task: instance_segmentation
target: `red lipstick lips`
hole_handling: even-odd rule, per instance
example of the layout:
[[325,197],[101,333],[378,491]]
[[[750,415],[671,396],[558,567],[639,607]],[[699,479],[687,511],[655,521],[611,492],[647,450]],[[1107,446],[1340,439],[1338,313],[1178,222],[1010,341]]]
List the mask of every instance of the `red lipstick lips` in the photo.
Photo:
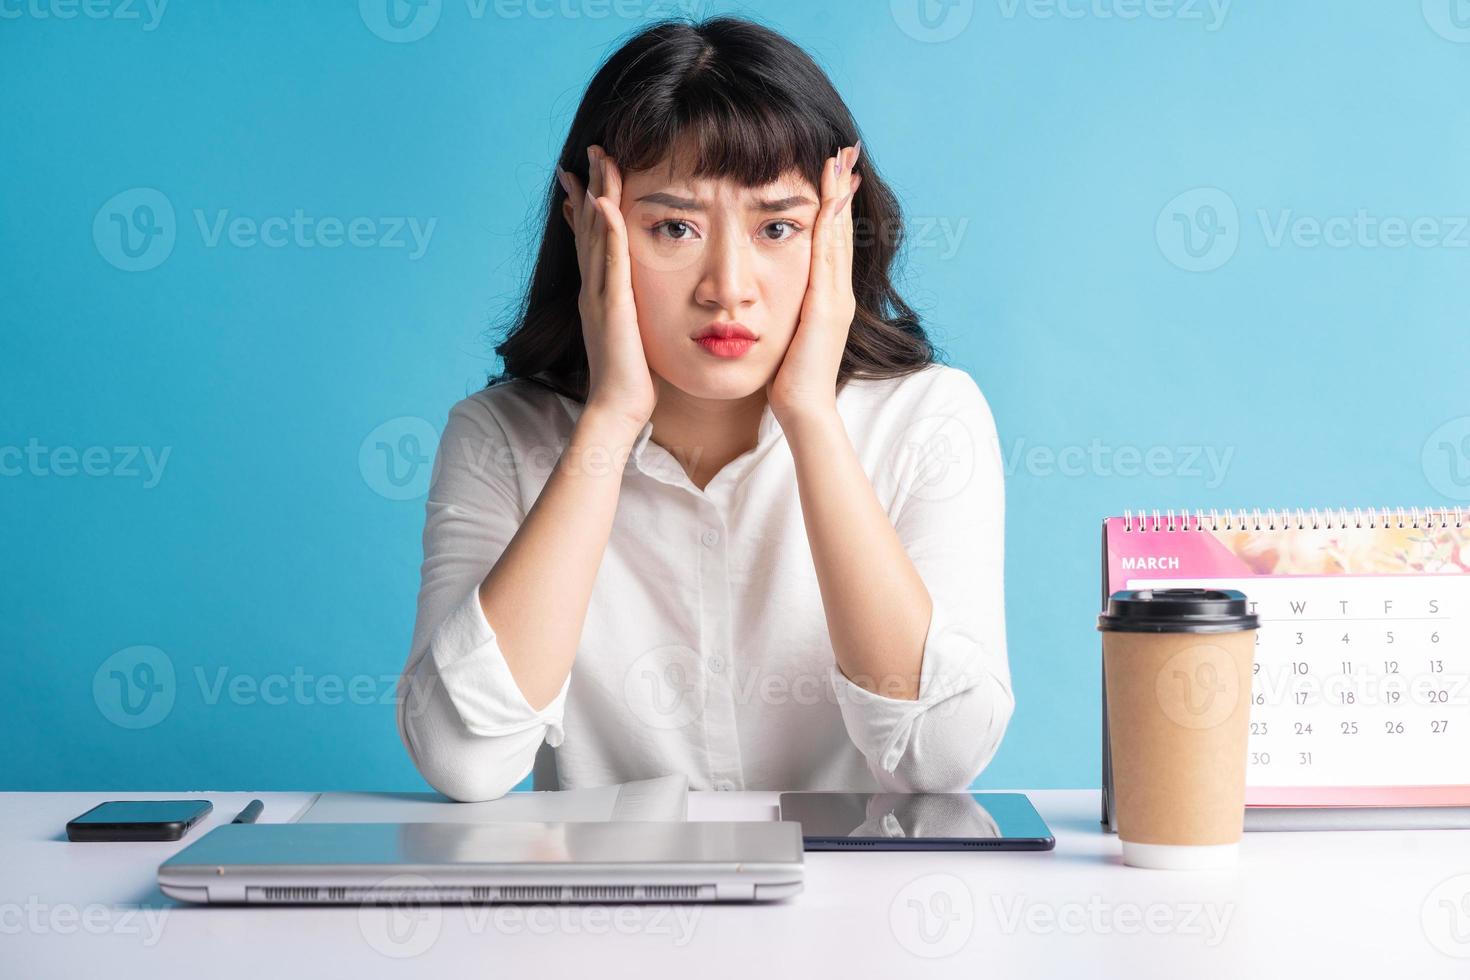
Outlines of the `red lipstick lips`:
[[757,339],[756,335],[742,324],[736,321],[717,321],[707,324],[695,337],[696,341],[707,337],[732,338],[743,338],[753,341]]
[[693,339],[707,352],[721,358],[737,358],[745,354],[758,339],[754,333],[743,325],[735,321],[714,321],[704,327]]

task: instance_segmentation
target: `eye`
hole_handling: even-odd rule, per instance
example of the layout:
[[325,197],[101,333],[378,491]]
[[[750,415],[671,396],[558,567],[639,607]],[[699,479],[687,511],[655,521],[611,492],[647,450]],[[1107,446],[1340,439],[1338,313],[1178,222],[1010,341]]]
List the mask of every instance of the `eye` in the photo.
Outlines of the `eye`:
[[[687,222],[677,219],[671,219],[655,224],[652,229],[656,237],[672,241],[681,241],[690,240],[693,236],[693,227]],[[680,232],[677,234],[673,233],[676,228]]]
[[[794,222],[783,219],[769,223],[761,229],[769,241],[784,241],[793,237],[800,231],[800,227]],[[774,235],[768,234],[773,229],[777,229],[779,233]],[[785,233],[780,233],[780,229],[786,229]]]

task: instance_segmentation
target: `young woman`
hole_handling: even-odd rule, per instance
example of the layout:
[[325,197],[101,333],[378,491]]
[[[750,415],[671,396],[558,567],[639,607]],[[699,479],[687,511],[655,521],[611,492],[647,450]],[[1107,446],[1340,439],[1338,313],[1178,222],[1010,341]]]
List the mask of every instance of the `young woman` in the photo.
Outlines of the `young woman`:
[[721,17],[696,24],[660,22],[637,34],[599,69],[581,102],[550,184],[544,233],[525,301],[499,352],[505,373],[450,411],[429,493],[417,621],[399,696],[399,734],[427,782],[455,800],[494,799],[522,781],[549,745],[560,787],[592,786],[679,772],[700,789],[964,790],[995,754],[1013,710],[1004,628],[1002,573],[1003,484],[993,417],[966,373],[938,363],[922,328],[889,279],[901,231],[899,206],[862,149],[853,118],[821,69],[788,39],[750,22]]

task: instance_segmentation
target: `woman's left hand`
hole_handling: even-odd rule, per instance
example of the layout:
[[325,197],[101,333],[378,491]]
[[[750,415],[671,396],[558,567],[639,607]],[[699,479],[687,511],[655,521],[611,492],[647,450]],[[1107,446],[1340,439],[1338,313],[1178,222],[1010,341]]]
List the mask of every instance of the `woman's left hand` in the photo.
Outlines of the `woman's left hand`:
[[857,305],[852,286],[853,230],[851,203],[862,177],[852,172],[861,149],[861,142],[844,148],[823,167],[820,192],[821,201],[812,236],[809,279],[794,336],[777,372],[767,386],[768,401],[777,419],[784,425],[808,413],[835,411],[837,377]]

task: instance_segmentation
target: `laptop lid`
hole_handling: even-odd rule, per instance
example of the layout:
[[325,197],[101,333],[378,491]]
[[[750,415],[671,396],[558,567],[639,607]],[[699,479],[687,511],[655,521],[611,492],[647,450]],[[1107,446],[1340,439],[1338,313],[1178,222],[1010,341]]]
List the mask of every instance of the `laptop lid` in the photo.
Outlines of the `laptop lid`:
[[348,904],[387,902],[593,902],[756,901],[787,897],[802,889],[803,849],[799,824],[788,822],[629,822],[543,823],[406,823],[228,824],[217,827],[161,864],[158,873],[159,886],[168,896],[190,902]]

